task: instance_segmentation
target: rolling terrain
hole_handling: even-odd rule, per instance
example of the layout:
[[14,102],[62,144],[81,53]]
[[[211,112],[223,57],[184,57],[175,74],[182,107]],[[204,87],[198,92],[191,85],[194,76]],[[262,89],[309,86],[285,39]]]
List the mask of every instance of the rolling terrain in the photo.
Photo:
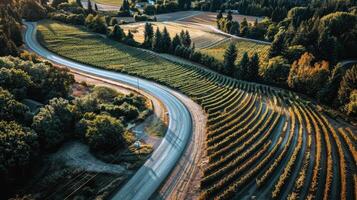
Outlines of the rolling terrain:
[[299,197],[303,199],[356,199],[356,186],[357,178],[356,161],[356,127],[345,123],[341,123],[327,116],[318,105],[311,101],[303,98],[293,92],[258,84],[235,80],[198,66],[178,64],[161,58],[154,54],[117,43],[75,27],[51,22],[44,22],[39,27],[39,38],[48,49],[62,56],[87,64],[110,70],[118,71],[156,81],[176,89],[189,96],[205,110],[208,119],[207,124],[205,157],[202,161],[202,177],[199,184],[201,190],[199,195],[201,199],[283,199]]

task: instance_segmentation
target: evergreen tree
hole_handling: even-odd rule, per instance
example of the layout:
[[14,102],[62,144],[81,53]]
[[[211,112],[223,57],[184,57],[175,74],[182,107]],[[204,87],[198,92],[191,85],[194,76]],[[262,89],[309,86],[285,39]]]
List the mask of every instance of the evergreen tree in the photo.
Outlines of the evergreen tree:
[[248,22],[246,18],[244,18],[240,25],[240,32],[241,36],[247,36],[249,33],[249,26]]
[[284,31],[280,31],[275,35],[274,40],[272,43],[268,53],[268,57],[271,58],[283,54],[285,50],[284,39],[285,33]]
[[93,13],[93,10],[91,0],[88,0],[87,5],[87,9],[88,13]]
[[247,75],[250,62],[249,59],[247,52],[246,51],[243,55],[243,56],[240,62],[238,68],[239,66],[238,71],[237,78],[244,80],[247,80],[248,78],[248,76]]
[[96,3],[95,4],[95,10],[98,11],[98,7]]
[[248,80],[254,81],[258,80],[259,66],[259,57],[257,53],[254,53],[254,54],[250,59],[249,67],[247,72],[248,78]]
[[171,48],[172,51],[175,51],[178,46],[181,46],[181,43],[180,38],[178,34],[176,34],[173,39],[172,41]]
[[124,0],[121,7],[120,6],[120,11],[129,11],[130,7],[128,0]]
[[118,41],[122,41],[125,36],[125,33],[124,32],[118,24],[115,24],[113,29],[111,33],[110,32],[109,37]]
[[231,26],[229,30],[229,33],[233,35],[237,35],[238,36],[240,32],[240,27],[238,22],[234,21],[231,23]]
[[162,35],[158,27],[157,29],[154,36],[152,46],[152,50],[156,51],[157,52],[161,52],[162,42]]
[[189,33],[186,29],[186,32],[182,31],[181,30],[180,37],[182,45],[186,47],[190,47],[192,40],[191,42],[191,38]]
[[146,23],[145,26],[144,35],[144,39],[143,46],[147,48],[150,47],[151,47],[153,39],[154,33],[153,27],[151,23]]
[[171,39],[166,27],[164,27],[164,29],[162,33],[162,45],[161,47],[163,52],[169,52],[169,51],[171,44]]
[[180,34],[179,35],[181,44],[183,45],[181,46],[184,46],[185,40],[186,35],[185,34],[184,30],[181,30]]
[[224,72],[228,75],[232,76],[234,74],[235,70],[235,63],[237,56],[237,51],[236,47],[234,43],[230,43],[230,44],[226,50],[224,56]]

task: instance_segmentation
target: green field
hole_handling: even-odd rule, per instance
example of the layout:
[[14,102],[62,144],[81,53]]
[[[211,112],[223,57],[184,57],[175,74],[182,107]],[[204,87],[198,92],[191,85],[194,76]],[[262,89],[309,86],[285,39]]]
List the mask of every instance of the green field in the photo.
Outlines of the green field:
[[200,182],[202,199],[240,199],[248,194],[253,195],[258,199],[284,199],[298,197],[313,199],[322,197],[326,199],[354,199],[357,178],[356,173],[355,135],[353,130],[345,125],[329,118],[318,110],[316,106],[303,100],[294,93],[266,86],[235,80],[195,66],[180,65],[162,59],[156,55],[121,44],[72,26],[46,21],[39,25],[40,38],[50,50],[69,58],[103,68],[114,70],[143,77],[176,88],[199,103],[206,112],[208,119],[206,139],[207,146],[206,151],[208,163],[202,169],[203,177]]
[[122,5],[122,0],[94,0],[94,2],[101,4],[109,5],[120,6]]
[[236,44],[238,54],[237,57],[237,61],[238,63],[245,51],[250,56],[255,53],[258,53],[260,60],[260,61],[264,61],[267,59],[267,55],[268,51],[270,45],[262,44],[254,43],[256,42],[245,41],[234,39],[232,39],[227,41],[211,47],[210,48],[199,50],[204,53],[212,56],[219,60],[223,61],[223,59],[224,53],[230,43],[233,42]]

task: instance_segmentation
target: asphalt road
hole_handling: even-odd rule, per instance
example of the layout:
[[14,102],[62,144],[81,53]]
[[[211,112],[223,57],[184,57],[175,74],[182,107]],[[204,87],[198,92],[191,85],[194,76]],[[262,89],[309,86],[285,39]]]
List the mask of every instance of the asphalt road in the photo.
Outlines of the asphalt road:
[[160,145],[146,162],[126,184],[122,187],[120,191],[113,196],[113,199],[120,200],[148,199],[159,187],[170,173],[180,158],[191,136],[193,124],[190,112],[184,104],[174,95],[175,91],[150,81],[119,73],[106,70],[100,69],[69,60],[53,53],[43,48],[36,40],[36,23],[25,22],[27,29],[25,35],[25,43],[29,48],[41,56],[51,61],[85,73],[116,81],[136,87],[139,85],[140,89],[160,99],[167,109],[169,117],[169,124],[167,132]]

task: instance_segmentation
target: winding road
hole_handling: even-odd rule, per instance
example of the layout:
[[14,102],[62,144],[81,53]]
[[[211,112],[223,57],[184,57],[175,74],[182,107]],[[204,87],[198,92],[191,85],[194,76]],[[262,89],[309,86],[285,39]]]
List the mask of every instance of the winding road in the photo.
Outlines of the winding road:
[[[53,62],[84,73],[130,85],[134,87],[139,86],[140,89],[156,97],[164,104],[167,109],[169,120],[168,128],[166,134],[161,143],[151,156],[129,181],[113,196],[113,199],[122,200],[147,199],[151,197],[154,192],[158,190],[160,186],[169,184],[166,181],[164,185],[164,180],[169,180],[174,176],[181,173],[180,177],[186,177],[181,174],[190,171],[187,176],[197,175],[197,170],[192,166],[197,164],[191,160],[197,159],[198,152],[191,156],[192,152],[198,151],[199,145],[195,146],[198,136],[192,137],[192,132],[199,132],[204,133],[202,130],[202,116],[196,113],[201,111],[196,109],[192,110],[191,107],[200,107],[187,97],[173,90],[150,81],[127,75],[97,68],[70,60],[57,55],[47,50],[40,45],[36,39],[36,23],[24,22],[27,28],[24,38],[26,45],[33,51],[44,58]],[[178,184],[177,181],[171,181],[169,189],[165,190],[167,194],[161,196],[169,197],[182,183]],[[200,121],[200,126],[192,121]],[[187,145],[190,152],[185,150]],[[185,159],[180,158],[184,154]],[[185,171],[179,169],[185,168]],[[178,162],[180,166],[176,166]],[[196,142],[189,142],[191,140]]]

